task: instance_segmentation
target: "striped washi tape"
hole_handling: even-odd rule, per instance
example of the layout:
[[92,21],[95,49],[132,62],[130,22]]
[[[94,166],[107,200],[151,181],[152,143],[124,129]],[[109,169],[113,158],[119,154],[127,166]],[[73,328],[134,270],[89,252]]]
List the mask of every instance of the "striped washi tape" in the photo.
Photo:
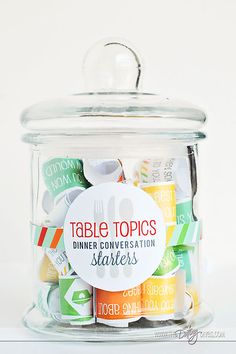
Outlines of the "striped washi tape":
[[194,222],[183,224],[178,224],[167,228],[167,242],[168,246],[185,245],[189,245],[197,243],[200,239],[201,233],[201,222],[199,221],[194,221]]
[[[195,221],[187,224],[182,224],[172,225],[167,228],[167,246],[185,245],[189,245],[197,243],[199,241],[201,233],[201,224],[199,221]],[[32,231],[31,229],[32,234],[33,244],[43,248],[49,248],[61,250],[64,250],[63,228],[40,226],[31,223]]]
[[31,232],[33,243],[33,244],[43,248],[50,248],[54,249],[63,250],[65,249],[64,245],[63,232],[63,228],[40,226],[33,224],[31,224]]

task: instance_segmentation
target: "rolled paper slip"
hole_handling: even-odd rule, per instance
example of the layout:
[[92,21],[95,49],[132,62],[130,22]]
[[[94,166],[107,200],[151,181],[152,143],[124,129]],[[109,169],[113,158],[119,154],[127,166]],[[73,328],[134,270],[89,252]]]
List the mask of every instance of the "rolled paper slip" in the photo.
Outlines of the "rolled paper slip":
[[188,224],[194,221],[192,209],[192,199],[189,198],[178,201],[176,204],[176,218],[177,224]]
[[84,159],[83,161],[84,173],[85,176],[88,181],[93,185],[95,185],[107,182],[119,182],[123,180],[124,179],[122,166],[119,160],[109,159],[100,160],[98,159]]
[[187,285],[187,293],[189,293],[190,297],[191,295],[193,305],[193,309],[195,314],[199,312],[200,302],[200,295],[198,290],[197,287],[191,284],[189,285]]
[[46,190],[43,195],[42,202],[42,207],[45,212],[45,213],[49,214],[53,209],[54,205],[54,201],[52,196],[51,195],[48,190]]
[[99,289],[96,289],[96,314],[97,322],[105,324],[109,326],[118,327],[128,327],[129,323],[139,320],[141,316],[141,286],[137,286],[137,287],[122,291],[115,292],[111,292]]
[[39,267],[39,279],[43,282],[58,283],[58,273],[56,269],[46,254],[44,255]]
[[55,158],[49,160],[42,165],[42,170],[44,181],[51,195],[55,198],[60,198],[60,195],[66,190],[72,189],[75,187],[79,187],[86,190],[90,185],[86,179],[83,172],[83,164],[80,159],[68,158]]
[[184,198],[190,198],[193,196],[192,195],[191,174],[189,161],[187,157],[185,157],[181,158],[175,159],[173,168],[174,174],[174,180],[176,184],[176,197],[177,201]]
[[[174,251],[179,262],[180,266],[181,269],[185,271],[186,275],[186,283],[188,284],[192,282],[192,278],[194,259],[194,248],[189,246],[181,245],[179,246],[174,246]],[[188,224],[194,221],[192,209],[192,199],[186,199],[179,201],[176,205],[176,212],[177,224]],[[195,229],[190,229],[192,233],[193,237],[196,229],[194,228]]]
[[147,319],[152,320],[156,320],[173,319],[175,311],[176,285],[176,279],[175,275],[164,277],[157,277],[153,276],[146,280],[142,285],[142,310],[143,316]]
[[175,274],[176,280],[176,288],[175,307],[175,311],[174,318],[177,319],[181,319],[185,316],[191,305],[191,301],[190,297],[186,294],[186,278],[185,271],[181,269]]
[[85,282],[80,278],[76,275],[72,276],[61,276],[59,280],[60,304],[62,319],[69,320],[76,320],[77,322],[81,321],[81,323],[85,321],[89,321],[93,319],[93,290],[92,286]]
[[181,245],[179,246],[174,246],[174,251],[177,258],[179,262],[180,266],[181,269],[185,271],[186,275],[186,283],[188,284],[192,282],[192,265],[194,261],[193,252],[194,252],[194,248],[192,247]]
[[43,316],[47,317],[51,317],[56,320],[60,321],[61,319],[60,309],[59,298],[59,289],[58,285],[46,283],[41,283],[39,286],[37,300],[36,306],[39,309]]
[[135,174],[136,178],[135,179],[140,181],[138,182],[142,184],[145,183],[150,183],[167,182],[172,181],[174,180],[174,176],[173,167],[175,159],[171,158],[167,158],[165,159],[151,159],[143,160],[140,164],[138,168],[138,170]]
[[46,251],[46,253],[48,257],[60,275],[67,275],[71,268],[65,251],[61,251],[61,250],[47,248]]
[[119,164],[120,163],[122,170],[121,174],[118,180],[118,182],[124,182],[122,183],[126,182],[126,178],[127,180],[126,176],[123,162],[121,159],[118,159]]
[[178,259],[175,254],[173,247],[167,247],[166,249],[163,257],[160,264],[156,270],[153,274],[153,276],[161,276],[175,273],[179,268],[179,263]]
[[179,158],[151,159],[145,160],[140,163],[138,170],[135,174],[135,180],[139,180],[139,184],[148,183],[168,182],[173,181],[176,186],[176,198],[177,200],[192,196],[191,181],[190,165],[187,157],[181,157]]
[[141,184],[140,187],[153,198],[156,203],[162,211],[163,212],[164,220],[167,225],[174,225],[176,222],[176,205],[175,186],[174,182],[163,182],[163,183]]
[[178,271],[173,275],[171,275],[160,277],[153,276],[146,280],[142,285],[142,306],[143,316],[147,319],[153,321],[166,320],[170,319],[181,318],[184,316],[185,308],[185,275],[183,271]]
[[78,195],[84,191],[85,189],[78,187],[77,186],[74,190],[65,191],[64,195],[61,197],[55,205],[53,210],[48,215],[46,220],[45,221],[46,225],[58,227],[60,227],[64,225],[64,221],[69,207]]

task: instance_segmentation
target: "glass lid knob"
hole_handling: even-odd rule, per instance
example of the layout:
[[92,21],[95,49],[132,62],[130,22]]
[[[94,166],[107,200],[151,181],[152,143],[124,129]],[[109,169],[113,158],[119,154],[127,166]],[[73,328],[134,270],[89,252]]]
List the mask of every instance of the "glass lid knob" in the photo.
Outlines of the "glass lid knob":
[[97,43],[89,49],[84,58],[83,69],[85,88],[90,92],[115,92],[119,91],[128,92],[134,92],[138,90],[140,86],[141,66],[140,59],[136,53],[131,47],[130,45],[123,41],[112,39],[106,39]]

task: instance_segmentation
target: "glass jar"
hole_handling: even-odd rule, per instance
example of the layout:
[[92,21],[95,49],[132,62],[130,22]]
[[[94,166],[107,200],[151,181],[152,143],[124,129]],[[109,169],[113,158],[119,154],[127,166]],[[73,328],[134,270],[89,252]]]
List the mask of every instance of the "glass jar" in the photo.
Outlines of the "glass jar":
[[85,82],[87,93],[76,94],[62,99],[36,104],[24,111],[22,115],[22,125],[30,131],[23,139],[31,145],[32,198],[31,232],[34,256],[34,294],[33,305],[24,317],[24,324],[33,330],[81,340],[150,340],[163,338],[159,334],[175,332],[190,326],[198,328],[210,322],[211,314],[201,300],[200,275],[201,217],[198,210],[197,145],[199,140],[205,138],[205,134],[199,131],[206,119],[204,112],[195,106],[158,95],[140,91],[141,65],[139,57],[129,44],[113,40],[98,42],[85,56],[84,65]]

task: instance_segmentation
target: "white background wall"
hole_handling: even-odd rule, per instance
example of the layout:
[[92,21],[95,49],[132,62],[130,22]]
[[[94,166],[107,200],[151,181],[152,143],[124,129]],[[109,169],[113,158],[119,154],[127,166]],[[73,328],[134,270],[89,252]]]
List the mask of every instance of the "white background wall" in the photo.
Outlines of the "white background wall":
[[209,121],[206,127],[208,139],[201,144],[200,153],[202,184],[201,206],[204,219],[204,235],[210,272],[219,264],[235,267],[236,232],[235,228],[236,192],[235,188],[236,172],[235,140],[236,82],[236,0],[121,0],[117,1],[107,0],[20,0],[0,0],[0,145],[0,180],[1,210],[0,261],[28,263],[30,259],[29,210],[29,158],[27,146],[19,141],[24,130],[20,127],[19,114],[24,107],[37,101],[56,96],[68,94],[82,89],[81,78],[81,64],[84,53],[91,44],[104,37],[111,36],[125,37],[137,47],[145,60],[146,67],[144,85],[146,91],[155,91],[188,100],[203,107],[208,114]]

